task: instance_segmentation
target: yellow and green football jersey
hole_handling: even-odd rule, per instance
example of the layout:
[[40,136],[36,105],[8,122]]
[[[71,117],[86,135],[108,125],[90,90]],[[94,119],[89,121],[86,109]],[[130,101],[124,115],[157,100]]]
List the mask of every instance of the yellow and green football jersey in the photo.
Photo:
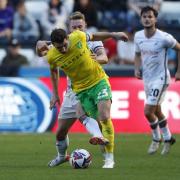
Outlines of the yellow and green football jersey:
[[60,67],[71,80],[72,84],[72,87],[75,92],[80,92],[93,86],[103,79],[107,79],[108,77],[104,71],[100,64],[91,58],[91,53],[87,46],[86,38],[86,34],[85,33],[78,30],[76,31],[75,31],[69,35],[69,43],[68,52],[65,54],[60,53],[55,47],[51,48],[48,53],[47,56],[48,63],[50,64],[50,68]]

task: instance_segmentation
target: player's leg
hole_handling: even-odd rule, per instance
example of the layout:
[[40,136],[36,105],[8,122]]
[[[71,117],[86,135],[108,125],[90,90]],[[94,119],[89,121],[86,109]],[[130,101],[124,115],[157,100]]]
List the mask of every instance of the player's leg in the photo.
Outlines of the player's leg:
[[164,143],[163,148],[161,152],[162,155],[164,155],[168,153],[169,153],[171,145],[173,145],[174,144],[176,140],[175,139],[172,135],[168,125],[167,120],[165,116],[162,111],[161,107],[161,103],[163,102],[166,92],[168,86],[166,84],[162,90],[162,91],[159,101],[159,105],[158,105],[155,113],[158,118],[159,122],[159,126],[161,130]]
[[99,115],[98,119],[99,119],[101,123],[103,136],[109,140],[109,145],[108,143],[105,147],[105,151],[104,155],[105,159],[105,163],[103,167],[104,168],[113,168],[114,166],[114,129],[111,118],[110,117],[111,100],[102,100],[98,102],[98,109]]
[[161,105],[158,105],[156,109],[156,112],[155,113],[158,118],[159,122],[158,121],[159,125],[159,126],[161,130],[164,141],[169,140],[170,140],[172,135],[168,126],[166,117],[165,116],[162,112],[161,107]]
[[69,160],[69,155],[67,153],[67,149],[69,145],[69,143],[68,132],[71,127],[74,123],[76,119],[77,118],[73,118],[69,119],[59,119],[59,123],[58,128],[56,135],[56,144],[57,156],[48,163],[48,166],[51,167],[57,166]]
[[94,95],[94,100],[96,105],[97,103],[97,115],[98,119],[100,122],[101,123],[103,136],[109,140],[109,145],[108,143],[105,147],[105,154],[104,152],[105,158],[105,163],[103,167],[104,168],[113,168],[114,166],[114,153],[113,155],[114,149],[114,128],[111,119],[110,115],[111,103],[112,96],[111,89],[109,83],[105,80],[104,80],[100,82],[92,94],[92,98]]
[[69,142],[68,135],[67,135],[69,130],[72,126],[76,120],[76,118],[69,118],[65,119],[59,119],[59,123],[58,128],[56,135],[56,145],[58,153],[58,155],[63,156],[65,156],[67,153],[67,149],[69,145]]
[[150,154],[154,154],[159,148],[160,143],[161,141],[161,137],[160,130],[158,124],[158,119],[156,115],[155,114],[156,109],[156,105],[152,105],[146,104],[144,109],[144,113],[149,123],[152,133],[152,141],[148,149],[148,153]]
[[161,135],[158,123],[158,118],[156,115],[156,111],[160,96],[160,94],[162,86],[158,86],[160,85],[157,83],[151,82],[147,84],[145,83],[146,102],[145,106],[144,111],[145,116],[149,123],[150,127],[152,131],[152,142],[149,147],[148,152],[150,154],[154,154],[158,150],[161,140]]
[[[86,116],[84,111],[82,107],[80,101],[77,105],[77,110],[76,111],[78,119],[80,119],[80,121],[82,121],[83,124],[83,117],[87,117],[86,118],[88,117]],[[101,152],[103,153],[104,156],[105,150],[105,146],[104,145],[100,145]],[[100,129],[102,133],[102,127],[99,121],[97,121]]]
[[[85,127],[89,133],[93,136],[90,140],[89,142],[94,145],[98,145],[96,144],[103,145],[108,144],[109,142],[108,140],[104,138],[98,123],[96,120],[96,117],[92,115],[91,117],[91,112],[94,112],[94,109],[97,109],[94,104],[90,99],[88,96],[89,92],[87,89],[87,92],[85,92],[78,94],[78,96],[81,102],[77,106],[77,117],[80,121]],[[83,106],[83,108],[81,107]],[[86,114],[85,112],[86,110]],[[81,105],[82,103],[82,106]]]
[[76,120],[76,108],[74,100],[74,98],[72,98],[73,94],[71,93],[66,93],[66,94],[64,97],[63,103],[62,103],[60,111],[58,118],[58,127],[56,135],[56,149],[58,154],[57,155],[54,159],[50,161],[48,165],[49,167],[53,167],[63,163],[67,161],[69,157],[67,154],[67,149],[69,145],[68,132],[69,130]]
[[156,105],[152,105],[146,104],[144,109],[144,113],[150,125],[150,127],[152,130],[152,134],[153,140],[158,141],[162,140],[161,139],[161,136],[160,131],[158,125],[158,119],[156,115],[155,114],[157,106]]

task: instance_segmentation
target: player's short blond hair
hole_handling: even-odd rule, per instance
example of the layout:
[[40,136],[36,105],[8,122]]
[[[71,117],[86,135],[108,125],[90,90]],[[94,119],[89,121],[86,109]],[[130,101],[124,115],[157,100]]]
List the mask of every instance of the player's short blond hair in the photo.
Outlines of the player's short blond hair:
[[79,11],[76,11],[72,13],[69,17],[69,21],[72,20],[76,20],[81,19],[85,21],[85,17],[84,14]]

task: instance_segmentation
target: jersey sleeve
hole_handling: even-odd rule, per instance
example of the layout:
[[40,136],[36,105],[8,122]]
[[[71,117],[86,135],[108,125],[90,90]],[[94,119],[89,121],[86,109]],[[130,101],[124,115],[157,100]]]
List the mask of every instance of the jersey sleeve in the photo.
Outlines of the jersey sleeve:
[[137,39],[137,35],[135,34],[134,38],[135,50],[136,53],[140,53],[140,50]]
[[173,48],[176,44],[177,42],[175,38],[171,35],[167,33],[165,35],[165,39],[164,44],[165,42],[164,46],[168,48]]
[[88,41],[87,44],[88,42],[88,46],[91,50],[91,51],[95,53],[100,49],[104,48],[103,43],[100,41]]
[[87,42],[91,41],[91,34],[86,32],[86,40]]

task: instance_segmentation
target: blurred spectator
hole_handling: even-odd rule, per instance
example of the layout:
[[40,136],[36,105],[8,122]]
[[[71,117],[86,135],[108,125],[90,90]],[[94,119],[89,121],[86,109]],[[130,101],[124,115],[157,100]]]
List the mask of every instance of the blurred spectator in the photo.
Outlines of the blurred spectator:
[[127,7],[126,3],[127,5],[127,0],[119,1],[118,2],[118,6],[117,4],[117,0],[99,0],[97,1],[96,2],[96,3],[98,7],[99,10],[104,11],[108,11],[117,10],[125,12],[127,11]]
[[73,2],[71,2],[72,0],[67,0],[71,3],[69,8],[67,10],[67,2],[64,4],[65,1],[59,0],[50,0],[48,6],[47,12],[45,12],[42,16],[41,24],[43,28],[44,32],[45,39],[48,39],[50,34],[53,29],[58,27],[59,28],[66,29],[67,18],[68,18],[69,13],[72,13],[69,11],[72,11]]
[[133,40],[134,38],[134,31],[131,27],[127,28],[126,32],[127,36],[128,34],[129,40],[128,42],[118,41],[118,47],[117,45],[118,52],[118,56],[120,60],[120,64],[127,64],[132,65],[134,64],[135,50],[135,45]]
[[[106,53],[108,57],[109,61],[108,65],[111,64],[119,64],[118,60],[117,47],[117,41],[115,39],[111,38],[108,39],[104,41],[103,42],[104,47],[106,51]],[[102,29],[99,31],[107,31],[106,29]]]
[[15,10],[17,6],[19,2],[20,1],[22,0],[8,0],[8,5],[12,6]]
[[13,11],[12,7],[8,6],[7,5],[7,0],[0,0],[0,44],[2,44],[7,43],[10,38],[11,38],[13,25]]
[[74,5],[74,0],[63,0],[63,3],[66,10],[69,16],[73,11]]
[[170,69],[175,71],[176,73],[177,63],[177,55],[175,50],[170,48],[169,48],[167,52],[168,54],[168,65]]
[[139,17],[142,7],[148,6],[152,6],[153,7],[158,11],[160,10],[163,0],[128,0],[128,9],[129,7],[128,14],[128,20],[127,18],[129,26],[138,27],[140,26]]
[[85,17],[87,24],[87,31],[97,31],[98,21],[97,10],[95,4],[91,1],[93,0],[76,0],[75,3],[73,11],[76,12],[74,11],[79,11],[85,15]]
[[13,37],[19,40],[21,44],[30,44],[35,43],[39,36],[39,32],[37,23],[35,19],[27,12],[25,5],[24,0],[21,0],[17,6],[17,10],[14,16],[14,22],[13,33]]
[[117,43],[115,39],[110,38],[110,39],[105,40],[103,43],[106,50],[107,55],[109,60],[111,61],[115,59],[116,57],[117,59]]
[[164,1],[162,0],[128,0],[128,5],[130,10],[134,11],[137,15],[140,15],[141,9],[146,6],[150,6],[154,7],[157,11],[159,11],[162,3]]
[[8,45],[7,54],[3,59],[0,68],[1,76],[16,76],[19,68],[20,66],[29,65],[27,58],[19,53],[20,48],[21,48],[20,44],[17,39],[12,39],[9,43]]

